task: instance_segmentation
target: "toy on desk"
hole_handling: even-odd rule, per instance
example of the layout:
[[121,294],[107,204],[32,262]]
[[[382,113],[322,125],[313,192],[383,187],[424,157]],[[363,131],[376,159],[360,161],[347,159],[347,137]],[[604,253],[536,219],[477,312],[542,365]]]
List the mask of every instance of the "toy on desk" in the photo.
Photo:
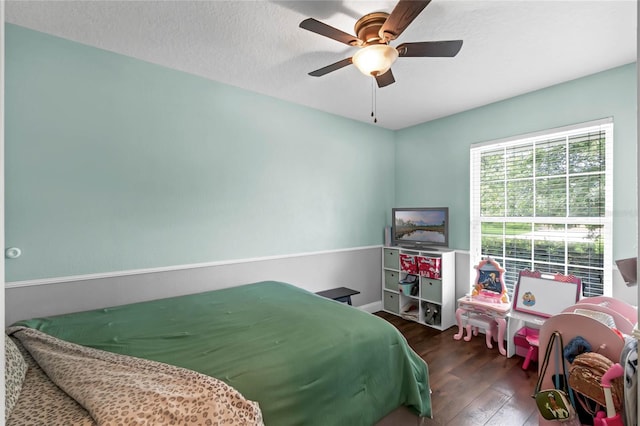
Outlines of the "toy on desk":
[[471,297],[481,301],[492,303],[502,303],[509,304],[509,299],[506,287],[502,277],[505,270],[494,260],[490,257],[487,257],[476,266],[477,272],[477,278],[472,290]]

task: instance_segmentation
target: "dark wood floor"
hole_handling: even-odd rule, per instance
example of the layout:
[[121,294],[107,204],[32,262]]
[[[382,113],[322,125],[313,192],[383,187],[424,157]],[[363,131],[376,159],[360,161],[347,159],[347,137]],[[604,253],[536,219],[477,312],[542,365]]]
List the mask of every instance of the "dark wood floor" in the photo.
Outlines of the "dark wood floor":
[[486,348],[484,335],[476,336],[469,342],[453,340],[453,336],[457,331],[457,326],[441,332],[384,312],[375,313],[396,326],[406,338],[411,346],[428,364],[432,399],[433,419],[422,419],[420,425],[493,426],[529,426],[538,425],[538,418],[535,403],[531,396],[537,380],[536,364],[532,363],[527,371],[521,369],[522,358],[516,356],[509,358],[500,355],[496,345],[491,349]]

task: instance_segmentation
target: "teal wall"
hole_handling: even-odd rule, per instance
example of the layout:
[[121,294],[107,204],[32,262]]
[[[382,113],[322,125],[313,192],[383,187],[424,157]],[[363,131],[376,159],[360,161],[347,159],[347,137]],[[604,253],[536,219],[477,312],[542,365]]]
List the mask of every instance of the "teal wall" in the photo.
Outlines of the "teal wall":
[[636,64],[632,64],[396,132],[349,120],[26,29],[6,23],[5,244],[23,249],[22,257],[6,262],[6,281],[25,280],[327,250],[382,244],[382,228],[390,222],[391,206],[450,206],[452,248],[469,249],[469,148],[471,144],[612,116],[614,120],[614,259],[637,256],[636,129]]
[[635,257],[637,253],[637,118],[636,114],[637,82],[636,64],[631,64],[596,74],[402,130],[396,133],[395,202],[397,206],[449,206],[451,219],[450,247],[468,250],[470,225],[469,210],[470,197],[469,148],[472,143],[488,141],[610,117],[614,120],[614,195],[613,227],[614,259]]
[[7,24],[6,28],[5,245],[22,248],[22,257],[5,262],[7,281],[66,276],[337,249],[381,244],[387,217],[393,203],[393,133],[375,126],[352,121],[116,54]]

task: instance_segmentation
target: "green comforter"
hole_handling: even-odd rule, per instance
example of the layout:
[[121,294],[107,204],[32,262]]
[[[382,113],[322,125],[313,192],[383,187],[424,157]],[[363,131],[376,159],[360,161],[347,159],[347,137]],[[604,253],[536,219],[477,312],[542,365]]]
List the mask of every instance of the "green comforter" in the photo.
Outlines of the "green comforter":
[[227,289],[46,318],[38,318],[17,323],[81,345],[158,361],[194,370],[221,379],[241,392],[246,398],[259,402],[266,425],[372,425],[399,405],[406,405],[422,416],[432,416],[427,365],[408,346],[403,336],[390,324],[378,317],[331,300],[326,299],[291,285],[277,282],[261,282]]

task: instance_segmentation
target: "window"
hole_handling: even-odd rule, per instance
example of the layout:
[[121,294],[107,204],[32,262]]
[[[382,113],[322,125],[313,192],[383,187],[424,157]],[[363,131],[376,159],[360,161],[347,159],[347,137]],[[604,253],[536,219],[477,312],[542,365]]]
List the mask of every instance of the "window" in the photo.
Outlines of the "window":
[[471,222],[470,261],[475,266],[484,256],[490,256],[507,269],[504,278],[511,297],[520,270],[527,269],[550,273],[572,274],[582,279],[584,296],[611,295],[612,281],[612,175],[613,124],[611,119],[598,121],[511,139],[472,145],[471,150]]

